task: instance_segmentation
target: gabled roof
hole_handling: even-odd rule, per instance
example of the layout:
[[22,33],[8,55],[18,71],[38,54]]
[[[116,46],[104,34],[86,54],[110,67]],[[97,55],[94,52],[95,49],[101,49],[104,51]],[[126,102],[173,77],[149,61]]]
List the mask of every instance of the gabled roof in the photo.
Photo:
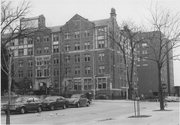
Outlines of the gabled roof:
[[68,21],[66,22],[68,22],[72,20],[76,20],[83,19],[87,21],[89,20],[83,17],[78,14],[76,14]]
[[101,26],[106,25],[110,23],[110,18],[106,19],[92,21],[95,25],[96,26]]

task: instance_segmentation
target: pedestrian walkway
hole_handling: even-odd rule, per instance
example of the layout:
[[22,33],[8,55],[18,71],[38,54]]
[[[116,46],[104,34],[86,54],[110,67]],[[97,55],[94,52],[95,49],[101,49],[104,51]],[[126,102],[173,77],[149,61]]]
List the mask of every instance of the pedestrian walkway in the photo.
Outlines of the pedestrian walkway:
[[[147,106],[143,106],[139,107],[141,108],[140,116],[144,116],[142,117],[131,117],[135,114],[130,114],[120,115],[116,117],[109,117],[97,120],[94,120],[93,122],[86,124],[89,125],[180,125],[180,118],[179,114],[180,110],[180,103],[178,102],[170,102],[168,103],[168,107],[164,110],[166,111],[160,111],[159,108],[159,102],[142,102],[147,104]],[[96,102],[114,103],[123,103],[130,102],[130,100],[93,100]],[[156,103],[156,106],[150,107],[146,107],[151,103]]]

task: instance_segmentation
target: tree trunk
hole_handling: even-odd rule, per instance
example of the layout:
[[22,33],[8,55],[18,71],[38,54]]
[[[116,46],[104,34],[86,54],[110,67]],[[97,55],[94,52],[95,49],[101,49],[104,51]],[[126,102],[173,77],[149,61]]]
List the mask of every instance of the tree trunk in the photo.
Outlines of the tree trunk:
[[159,98],[160,106],[160,110],[164,110],[164,104],[163,93],[161,79],[161,68],[160,64],[156,64],[159,66],[157,66],[158,70],[158,75],[159,89]]
[[11,66],[12,59],[12,55],[10,55],[9,62],[9,66],[8,64],[9,69],[8,76],[8,102],[6,116],[6,124],[9,125],[10,125],[10,108],[11,94],[11,85],[12,79],[11,74],[11,70],[12,66],[11,68],[12,64]]

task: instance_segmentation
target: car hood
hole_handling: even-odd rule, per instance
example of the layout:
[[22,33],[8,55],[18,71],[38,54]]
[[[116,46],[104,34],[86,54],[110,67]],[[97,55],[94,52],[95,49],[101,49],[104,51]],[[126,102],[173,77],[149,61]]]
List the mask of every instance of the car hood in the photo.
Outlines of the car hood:
[[[22,105],[26,103],[20,102],[13,102],[15,103],[10,103],[10,106],[17,105]],[[9,103],[5,103],[4,105],[3,103],[3,106],[7,106],[8,104]]]
[[51,103],[56,101],[43,100],[45,101],[42,101],[42,103]]

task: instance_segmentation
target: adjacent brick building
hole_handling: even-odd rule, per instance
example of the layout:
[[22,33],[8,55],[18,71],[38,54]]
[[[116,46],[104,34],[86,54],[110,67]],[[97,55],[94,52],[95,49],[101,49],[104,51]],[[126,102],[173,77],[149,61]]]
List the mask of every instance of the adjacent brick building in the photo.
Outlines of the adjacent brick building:
[[[157,55],[158,53],[158,49],[158,48],[160,44],[158,36],[161,33],[157,32],[145,32],[140,35],[143,39],[144,41],[140,44],[139,45],[137,49],[138,51],[138,60],[137,70],[138,78],[139,93],[142,94],[143,94],[148,97],[158,96],[159,90],[158,74],[158,70],[156,62],[151,60],[152,59],[156,59],[155,55]],[[164,91],[170,95],[170,94],[174,94],[174,84],[173,65],[173,61],[174,60],[170,59],[173,55],[172,51],[169,52],[169,55],[166,55],[166,60],[162,68],[161,75],[162,73],[161,80],[162,84],[165,84],[166,88]],[[165,51],[167,51],[169,47],[164,47]],[[148,44],[150,40],[151,44]],[[157,52],[156,54],[153,53],[156,52]]]

